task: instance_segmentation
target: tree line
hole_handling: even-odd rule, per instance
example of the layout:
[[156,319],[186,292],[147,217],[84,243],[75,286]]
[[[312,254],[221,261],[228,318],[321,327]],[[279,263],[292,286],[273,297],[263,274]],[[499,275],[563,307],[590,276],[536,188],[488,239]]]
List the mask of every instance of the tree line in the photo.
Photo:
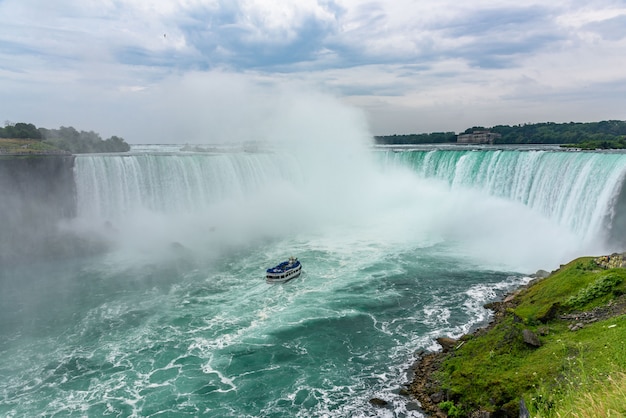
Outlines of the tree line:
[[[467,134],[481,130],[485,130],[502,135],[493,142],[499,144],[555,144],[586,145],[593,148],[623,148],[622,144],[626,139],[626,121],[610,120],[606,121],[585,123],[578,122],[560,123],[553,122],[512,125],[497,125],[490,128],[479,126],[469,128],[460,134]],[[378,144],[414,144],[456,142],[457,136],[451,132],[444,133],[378,136],[374,138]]]
[[379,136],[375,136],[375,140],[377,144],[385,145],[396,144],[424,144],[447,143],[456,142],[456,134],[453,132],[435,132],[433,133],[414,134]]
[[25,139],[37,140],[55,147],[62,150],[77,154],[82,153],[125,152],[130,150],[130,146],[123,138],[116,136],[103,140],[99,134],[93,131],[79,131],[72,127],[62,127],[55,129],[38,128],[34,125],[30,123],[13,123],[7,122],[3,128],[0,128],[0,138]]

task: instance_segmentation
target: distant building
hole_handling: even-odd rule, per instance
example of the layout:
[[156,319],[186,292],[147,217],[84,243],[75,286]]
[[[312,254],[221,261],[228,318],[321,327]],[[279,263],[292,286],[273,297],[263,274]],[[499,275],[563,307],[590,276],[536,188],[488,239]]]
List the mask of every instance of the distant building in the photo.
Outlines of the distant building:
[[457,136],[457,143],[474,144],[493,144],[495,139],[502,137],[497,133],[492,133],[487,130],[477,130],[479,131],[474,131],[470,134],[461,134]]

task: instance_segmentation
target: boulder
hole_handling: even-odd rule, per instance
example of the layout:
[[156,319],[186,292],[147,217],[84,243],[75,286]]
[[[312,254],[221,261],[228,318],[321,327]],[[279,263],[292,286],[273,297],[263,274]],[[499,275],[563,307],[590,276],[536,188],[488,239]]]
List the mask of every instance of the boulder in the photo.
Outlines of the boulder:
[[380,398],[373,398],[369,400],[370,404],[380,407],[384,407],[388,405],[388,402]]
[[398,390],[398,394],[402,396],[406,396],[406,397],[410,396],[410,393],[408,389],[404,388],[401,388]]
[[454,339],[446,337],[441,337],[436,339],[437,343],[439,343],[442,347],[443,351],[446,352],[453,350],[457,345],[458,341]]
[[535,333],[528,329],[524,329],[522,332],[523,340],[525,343],[533,347],[541,347],[542,344],[538,337]]
[[443,392],[441,390],[430,395],[430,398],[431,400],[434,404],[438,404],[444,401],[445,397]]

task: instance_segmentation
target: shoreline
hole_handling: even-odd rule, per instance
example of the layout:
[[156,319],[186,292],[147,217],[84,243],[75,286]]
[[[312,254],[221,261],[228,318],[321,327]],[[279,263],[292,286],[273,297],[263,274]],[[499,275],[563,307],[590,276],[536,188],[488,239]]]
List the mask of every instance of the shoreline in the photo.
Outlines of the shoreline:
[[436,351],[428,351],[422,350],[417,353],[419,357],[410,368],[409,373],[411,380],[407,385],[408,394],[419,402],[421,410],[430,417],[445,418],[449,416],[437,405],[446,400],[446,394],[439,390],[440,383],[434,375],[440,370],[441,365],[446,358],[457,349],[461,347],[468,338],[480,336],[488,332],[504,319],[507,310],[516,307],[515,297],[538,281],[546,277],[542,275],[542,269],[534,275],[530,275],[534,278],[528,283],[520,286],[510,292],[503,295],[501,300],[489,303],[483,306],[493,312],[493,316],[486,325],[480,326],[473,331],[456,339],[445,337],[440,337],[435,340],[442,348]]
[[[443,337],[435,339],[441,347],[438,351],[418,351],[416,359],[407,372],[408,381],[405,386],[410,397],[418,402],[421,410],[427,417],[444,418],[450,416],[488,417],[495,416],[517,417],[526,412],[524,397],[534,392],[531,388],[519,388],[505,404],[490,401],[482,403],[475,398],[466,398],[458,387],[452,390],[450,384],[459,384],[458,379],[472,382],[476,379],[482,379],[482,390],[490,393],[491,387],[506,384],[504,374],[509,372],[490,364],[495,351],[494,361],[498,358],[507,358],[494,343],[494,337],[498,345],[508,344],[508,350],[515,350],[522,346],[526,353],[521,357],[510,357],[523,364],[517,366],[522,374],[533,361],[531,353],[539,351],[543,343],[548,344],[556,338],[568,338],[584,327],[594,328],[594,323],[626,315],[626,292],[621,284],[626,281],[622,279],[614,286],[612,295],[605,296],[609,298],[586,309],[574,310],[563,310],[563,296],[553,296],[541,301],[544,312],[540,317],[517,316],[526,310],[529,303],[544,288],[552,283],[566,283],[572,271],[578,274],[588,274],[597,282],[600,278],[617,271],[622,276],[626,267],[626,253],[615,253],[609,256],[580,257],[550,273],[540,270],[531,276],[532,280],[503,295],[499,300],[483,305],[493,313],[488,323],[455,339]],[[472,362],[481,357],[485,368],[495,367],[501,375],[492,383]],[[442,403],[453,405],[456,411],[442,409]],[[502,340],[502,327],[508,330],[507,341]],[[554,359],[555,368],[563,358]],[[517,328],[515,336],[511,337],[512,328]],[[587,267],[591,263],[595,265],[593,269]],[[456,364],[451,370],[450,364]],[[580,293],[580,288],[573,291]],[[485,353],[489,354],[485,361]]]

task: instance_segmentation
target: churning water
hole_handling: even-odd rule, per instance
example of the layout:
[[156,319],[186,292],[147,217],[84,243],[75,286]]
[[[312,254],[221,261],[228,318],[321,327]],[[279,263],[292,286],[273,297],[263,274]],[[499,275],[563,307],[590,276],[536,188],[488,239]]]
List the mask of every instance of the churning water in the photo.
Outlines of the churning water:
[[[422,416],[416,404],[397,393],[418,349],[437,349],[436,336],[458,336],[489,319],[483,305],[528,280],[526,276],[540,268],[549,270],[577,256],[611,251],[622,185],[626,171],[626,154],[561,152],[552,150],[440,149],[402,150],[358,148],[319,150],[316,146],[186,153],[173,146],[137,147],[128,155],[91,155],[76,157],[77,218],[60,226],[106,248],[92,254],[3,269],[0,308],[0,416],[284,417],[289,416]],[[302,261],[304,275],[283,285],[265,284],[265,269],[293,255]],[[390,407],[378,409],[367,402],[373,397],[386,399]]]

